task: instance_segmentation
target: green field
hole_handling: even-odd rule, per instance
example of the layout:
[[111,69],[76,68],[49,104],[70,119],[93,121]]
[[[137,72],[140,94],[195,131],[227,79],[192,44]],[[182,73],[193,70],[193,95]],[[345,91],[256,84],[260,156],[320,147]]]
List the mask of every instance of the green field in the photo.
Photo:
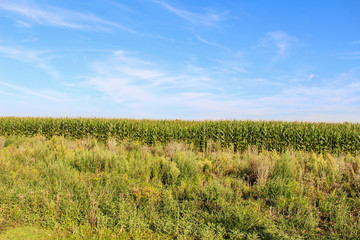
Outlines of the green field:
[[4,118],[0,118],[0,239],[359,239],[360,233],[360,128],[359,124],[340,124],[236,121],[166,121],[99,119]]
[[27,136],[44,135],[48,138],[61,135],[68,138],[77,139],[88,137],[93,137],[99,140],[105,141],[109,138],[114,138],[118,140],[127,140],[136,141],[148,145],[166,144],[170,142],[180,141],[192,144],[198,149],[205,149],[210,140],[217,142],[224,148],[230,148],[236,151],[242,151],[253,145],[262,150],[276,150],[281,152],[289,148],[297,150],[313,151],[319,153],[327,152],[336,153],[348,153],[355,154],[360,151],[360,124],[340,123],[285,122],[277,121],[192,121],[170,120],[149,120],[78,118],[22,118],[0,117],[0,136],[15,135]]

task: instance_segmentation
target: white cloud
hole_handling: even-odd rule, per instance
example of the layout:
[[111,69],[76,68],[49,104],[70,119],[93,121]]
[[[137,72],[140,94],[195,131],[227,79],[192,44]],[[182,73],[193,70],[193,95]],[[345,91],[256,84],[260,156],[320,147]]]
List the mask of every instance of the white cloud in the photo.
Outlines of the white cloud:
[[125,5],[115,0],[102,0],[102,2],[108,3],[115,7],[116,8],[120,10],[125,11],[131,13],[135,13]]
[[[350,103],[355,101],[354,97],[360,92],[360,88],[356,88],[351,84],[342,88],[324,87],[306,87],[304,86],[295,88],[287,89],[284,93],[289,96],[294,96],[303,99],[302,105],[307,104],[307,107],[311,107],[311,105],[317,105],[323,107],[326,105],[333,107],[333,104]],[[360,99],[360,97],[357,98]]]
[[[54,97],[55,92],[51,92],[51,94],[49,94],[39,91],[35,91],[31,89],[16,85],[1,81],[0,80],[0,85],[1,85],[7,88],[18,91],[19,92],[34,96],[42,98],[47,100],[54,101],[59,101],[59,99]],[[58,92],[57,95],[59,95]]]
[[88,13],[83,13],[55,7],[51,6],[39,6],[35,4],[31,3],[27,1],[19,1],[19,2],[3,0],[0,5],[0,10],[9,12],[15,15],[16,17],[15,21],[22,26],[29,27],[33,24],[37,24],[83,30],[94,30],[107,31],[113,28],[117,28],[131,33],[135,33],[137,32],[123,25],[114,22],[108,21],[95,15]]
[[[345,121],[360,122],[360,109],[358,105],[360,101],[360,77],[353,71],[350,71],[323,81],[327,83],[321,83],[322,86],[312,86],[304,85],[300,82],[290,83],[290,85],[278,85],[278,90],[272,94],[265,96],[263,95],[258,97],[238,96],[231,98],[223,94],[211,94],[205,95],[198,99],[194,99],[184,102],[189,108],[193,108],[199,119],[237,119],[254,119],[304,121],[315,121],[338,122]],[[259,79],[260,85],[266,79]],[[314,74],[309,74],[309,78],[314,77]],[[257,79],[252,79],[252,83]]]
[[194,108],[194,112],[197,112],[200,119],[236,119],[252,119],[275,120],[308,121],[319,121],[332,122],[347,121],[360,122],[360,108],[356,108],[354,104],[360,100],[360,88],[352,91],[351,86],[347,86],[342,89],[323,88],[292,88],[278,93],[272,96],[256,98],[257,99],[239,99],[235,100],[221,99],[216,99],[216,96],[204,96],[208,98],[195,99],[192,101],[183,102],[190,108]]
[[186,99],[197,99],[205,97],[210,95],[209,93],[199,92],[183,92],[178,95],[181,96],[185,98]]
[[225,20],[226,13],[219,13],[215,11],[212,10],[202,14],[201,13],[197,13],[191,12],[187,10],[179,8],[177,8],[169,4],[164,1],[158,0],[153,0],[153,2],[157,3],[163,6],[164,8],[178,16],[193,24],[198,25],[204,25],[213,26],[222,21]]
[[355,51],[351,52],[346,52],[338,54],[341,57],[339,58],[350,60],[355,59],[359,59],[360,57],[360,51]]
[[308,77],[308,81],[310,81],[315,78],[315,75],[313,74],[309,74]]
[[47,56],[49,52],[45,51],[29,50],[30,49],[17,48],[0,46],[0,53],[4,54],[7,57],[19,61],[32,64],[37,67],[43,69],[49,74],[54,77],[58,77],[59,76],[59,72],[52,67],[49,63],[51,57]]
[[104,93],[108,95],[115,101],[119,103],[134,103],[142,102],[140,103],[153,102],[155,97],[147,91],[148,86],[139,86],[133,83],[127,79],[118,77],[117,78],[101,77],[95,77],[88,80],[87,84],[94,87],[99,91]]
[[278,54],[279,56],[283,56],[287,55],[290,48],[291,47],[298,42],[298,38],[294,36],[292,36],[285,32],[281,31],[273,31],[275,32],[271,32],[267,33],[265,38],[260,41],[261,45],[266,46],[275,46],[278,50]]
[[118,71],[126,75],[140,78],[141,79],[151,79],[162,76],[162,73],[156,70],[143,68],[139,68],[126,66],[119,66],[115,69]]
[[249,65],[248,64],[240,55],[239,57],[235,55],[235,57],[231,57],[226,59],[227,60],[214,59],[210,59],[213,61],[217,63],[218,63],[219,67],[215,70],[218,72],[221,72],[225,74],[234,74],[236,75],[244,73],[249,73],[247,69],[245,68]]
[[[209,68],[204,68],[191,64],[185,65],[180,74],[168,73],[165,67],[160,67],[155,63],[143,60],[130,53],[122,51],[115,51],[109,58],[101,60],[93,64],[94,76],[88,78],[84,85],[102,93],[118,104],[142,117],[163,117],[168,118],[170,114],[168,108],[175,112],[170,116],[178,116],[175,109],[180,109],[187,112],[187,116],[198,119],[265,119],[317,121],[360,121],[360,109],[355,107],[360,100],[360,84],[356,72],[352,71],[338,75],[331,79],[323,80],[327,84],[313,86],[318,83],[307,84],[315,77],[314,73],[301,75],[303,80],[291,82],[291,78],[284,84],[259,77],[252,77],[240,78],[232,84],[225,84],[220,80],[224,77],[223,72]],[[277,89],[272,93],[270,92],[266,95],[257,95],[249,96],[247,87],[254,88],[265,85]],[[238,87],[242,87],[241,93],[236,94]]]
[[[87,80],[84,84],[99,91],[108,96],[114,101],[119,103],[136,104],[142,104],[143,106],[180,104],[187,99],[192,99],[206,95],[208,91],[213,90],[214,86],[216,82],[208,76],[205,69],[192,65],[186,65],[181,74],[171,74],[167,72],[165,68],[160,68],[157,64],[137,58],[132,54],[120,50],[113,52],[112,56],[92,64],[94,75]],[[201,89],[201,94],[199,94],[198,89]]]
[[340,88],[349,83],[356,82],[358,82],[360,78],[360,76],[359,69],[355,68],[353,68],[345,72],[343,72],[337,75],[334,80],[330,82],[333,86],[340,87]]
[[218,48],[222,49],[230,53],[232,51],[229,48],[223,45],[219,44],[215,42],[209,41],[203,38],[196,34],[193,35],[199,40],[199,41],[209,45],[214,46]]
[[355,88],[360,88],[360,81],[356,82],[353,82],[350,86],[350,87]]
[[17,24],[16,25],[21,27],[30,28],[31,26],[32,25],[28,22],[23,21],[19,19],[17,19],[15,20]]

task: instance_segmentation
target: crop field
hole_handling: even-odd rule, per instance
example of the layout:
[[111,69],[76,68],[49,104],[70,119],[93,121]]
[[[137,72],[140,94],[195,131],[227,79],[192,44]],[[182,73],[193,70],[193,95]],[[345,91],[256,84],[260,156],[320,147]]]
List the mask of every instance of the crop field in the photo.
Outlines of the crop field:
[[43,135],[49,138],[53,136],[63,136],[68,138],[77,139],[88,137],[93,137],[99,140],[106,140],[110,138],[135,141],[148,145],[165,144],[176,141],[180,141],[192,144],[199,149],[205,149],[209,141],[214,141],[220,144],[222,148],[230,148],[236,151],[246,150],[250,146],[255,146],[259,149],[283,151],[290,147],[297,150],[313,151],[319,153],[327,152],[336,153],[344,152],[354,154],[360,151],[360,124],[345,123],[341,124],[298,122],[264,121],[191,121],[169,120],[142,120],[120,119],[60,118],[20,118],[2,117],[0,121],[0,135],[6,136],[11,135],[30,136]]
[[229,121],[164,121],[156,120],[23,118],[0,118],[0,239],[360,239],[360,124],[338,124],[281,122]]

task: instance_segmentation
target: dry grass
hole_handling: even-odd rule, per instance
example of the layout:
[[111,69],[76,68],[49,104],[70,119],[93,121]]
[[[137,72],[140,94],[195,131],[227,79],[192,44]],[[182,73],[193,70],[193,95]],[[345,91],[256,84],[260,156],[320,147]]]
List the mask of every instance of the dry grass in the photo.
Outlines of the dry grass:
[[5,138],[1,136],[0,137],[0,149],[4,148],[5,144]]

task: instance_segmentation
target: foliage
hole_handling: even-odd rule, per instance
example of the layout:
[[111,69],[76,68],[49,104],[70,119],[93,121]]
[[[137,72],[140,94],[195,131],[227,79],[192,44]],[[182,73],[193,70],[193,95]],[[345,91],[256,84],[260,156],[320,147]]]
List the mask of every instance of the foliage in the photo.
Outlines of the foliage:
[[106,142],[93,138],[71,139],[58,136],[47,138],[41,135],[33,137],[7,136],[1,138],[0,153],[0,239],[12,239],[15,233],[30,239],[235,239],[357,239],[360,234],[360,156],[345,154],[326,154],[294,150],[287,150],[283,152],[262,150],[252,147],[240,152],[218,148],[215,143],[204,151],[200,151],[196,146],[179,142],[171,142],[165,145],[145,145],[135,141],[110,138]]
[[296,122],[261,121],[191,121],[169,120],[142,120],[120,119],[62,118],[27,118],[1,117],[0,122],[0,136],[7,136],[14,135],[27,136],[44,135],[48,138],[55,136],[63,136],[78,139],[92,137],[104,141],[111,139],[135,141],[146,145],[155,146],[160,144],[165,145],[172,142],[185,142],[193,145],[197,149],[213,151],[211,149],[229,148],[235,151],[242,151],[251,146],[255,146],[260,150],[274,150],[282,152],[289,148],[297,150],[313,151],[317,153],[322,153],[326,152],[335,153],[347,152],[356,155],[360,150],[360,124],[341,123],[343,124]]

